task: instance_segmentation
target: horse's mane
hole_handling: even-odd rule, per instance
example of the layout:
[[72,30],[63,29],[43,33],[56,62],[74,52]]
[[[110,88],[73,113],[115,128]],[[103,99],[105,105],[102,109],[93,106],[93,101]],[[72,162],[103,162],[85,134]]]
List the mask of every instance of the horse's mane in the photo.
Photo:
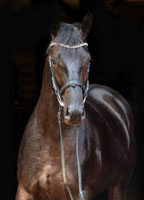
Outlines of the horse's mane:
[[56,34],[56,37],[54,41],[58,43],[60,43],[68,45],[77,45],[81,43],[83,43],[82,38],[80,32],[79,32],[77,27],[73,24],[61,23],[58,30]]

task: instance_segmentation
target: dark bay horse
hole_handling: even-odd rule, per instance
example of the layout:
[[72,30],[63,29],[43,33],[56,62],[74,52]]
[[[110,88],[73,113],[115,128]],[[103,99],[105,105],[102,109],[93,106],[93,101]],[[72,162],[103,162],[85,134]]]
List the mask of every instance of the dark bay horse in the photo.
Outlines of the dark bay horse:
[[126,194],[129,181],[133,171],[135,160],[135,143],[133,129],[132,111],[126,100],[116,91],[108,87],[100,85],[93,85],[88,88],[88,77],[90,57],[85,39],[90,29],[92,19],[90,13],[84,17],[82,23],[72,24],[61,24],[55,36],[52,36],[52,40],[47,51],[47,55],[43,74],[43,78],[41,92],[36,106],[27,124],[21,144],[18,157],[18,187],[16,196],[16,200],[89,200],[96,200],[98,195],[106,191],[108,200],[122,200],[126,199]]

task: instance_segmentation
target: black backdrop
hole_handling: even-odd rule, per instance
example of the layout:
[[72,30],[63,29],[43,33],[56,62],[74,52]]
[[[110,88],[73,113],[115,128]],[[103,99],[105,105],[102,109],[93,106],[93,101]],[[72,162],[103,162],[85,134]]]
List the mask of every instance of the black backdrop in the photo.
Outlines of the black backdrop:
[[[1,162],[3,179],[2,183],[5,193],[6,198],[9,200],[15,199],[15,194],[17,185],[16,172],[17,155],[20,142],[26,123],[33,109],[38,97],[41,84],[41,79],[44,62],[46,48],[50,39],[49,34],[53,25],[61,21],[73,22],[81,20],[88,10],[92,11],[94,15],[94,21],[91,33],[87,38],[92,58],[90,77],[90,83],[98,83],[110,86],[119,91],[129,102],[132,108],[134,115],[134,121],[135,135],[137,146],[137,162],[133,177],[130,185],[129,194],[129,199],[134,200],[142,200],[142,191],[144,183],[144,163],[143,154],[144,150],[143,143],[143,119],[144,105],[143,85],[144,49],[144,4],[134,3],[127,3],[124,1],[116,1],[112,8],[102,1],[81,1],[79,9],[73,9],[68,6],[62,1],[55,0],[51,1],[37,1],[31,0],[30,4],[23,6],[19,9],[15,9],[14,1],[3,1],[0,8],[0,30],[1,34],[0,41],[0,62],[1,98],[1,106],[0,110],[1,116]],[[26,98],[28,94],[27,88],[23,91],[26,97],[22,94],[21,86],[26,75],[22,72],[25,67],[25,55],[30,55],[27,59],[34,59],[33,67],[34,73],[29,75],[30,80],[35,76],[36,83],[33,83],[33,94],[30,99]],[[35,52],[34,54],[30,52]]]

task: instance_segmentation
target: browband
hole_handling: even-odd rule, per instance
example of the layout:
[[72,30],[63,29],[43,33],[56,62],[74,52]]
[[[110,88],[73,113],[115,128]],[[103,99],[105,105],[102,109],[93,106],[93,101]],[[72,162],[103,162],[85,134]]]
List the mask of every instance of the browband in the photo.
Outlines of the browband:
[[53,43],[50,43],[49,48],[56,45],[67,48],[76,49],[74,48],[79,48],[84,46],[88,46],[88,43],[82,43],[78,45],[74,45],[72,46],[58,43],[51,42]]

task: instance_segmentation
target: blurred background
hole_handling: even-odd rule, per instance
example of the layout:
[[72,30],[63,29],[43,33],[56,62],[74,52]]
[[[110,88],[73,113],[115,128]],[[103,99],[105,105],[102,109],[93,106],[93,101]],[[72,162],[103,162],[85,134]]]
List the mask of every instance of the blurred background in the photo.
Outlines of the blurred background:
[[43,68],[45,60],[45,52],[50,41],[50,33],[54,25],[60,22],[67,22],[69,23],[82,20],[87,11],[91,11],[94,16],[93,26],[87,40],[92,58],[90,76],[90,83],[104,84],[113,88],[120,92],[127,100],[130,104],[133,110],[135,135],[137,146],[137,161],[134,173],[129,187],[128,196],[128,200],[143,200],[142,195],[144,187],[144,161],[143,157],[144,149],[143,141],[144,109],[144,94],[143,96],[144,82],[143,72],[144,64],[144,0],[10,0],[0,0],[0,31],[1,35],[0,40],[0,62],[1,98],[0,110],[1,116],[1,137],[2,157],[1,165],[4,169],[0,172],[4,175],[3,185],[6,192],[4,192],[6,199],[10,200],[14,200],[16,191],[17,183],[16,173],[17,169],[17,156],[20,143],[24,130],[25,126],[30,115],[33,110],[39,96]]

